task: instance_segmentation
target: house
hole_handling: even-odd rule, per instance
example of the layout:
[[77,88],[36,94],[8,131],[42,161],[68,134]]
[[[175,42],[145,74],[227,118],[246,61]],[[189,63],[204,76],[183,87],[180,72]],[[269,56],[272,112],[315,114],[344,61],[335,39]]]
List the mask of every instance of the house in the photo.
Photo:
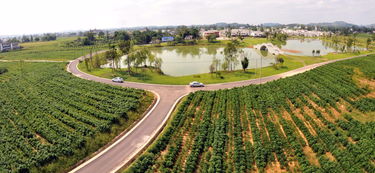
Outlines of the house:
[[20,47],[18,43],[0,43],[0,52],[3,52],[13,50],[20,49]]
[[210,35],[216,35],[218,38],[220,35],[220,31],[216,30],[210,30],[206,31],[203,31],[202,33],[202,37],[205,38],[206,38]]
[[285,29],[284,28],[281,32],[290,36],[299,36],[312,37],[316,37],[328,35],[333,34],[330,32],[316,31],[300,30],[302,29],[297,30]]
[[193,40],[193,36],[192,35],[188,35],[183,39],[186,40]]
[[250,30],[246,29],[232,29],[231,31],[231,35],[232,37],[239,36],[246,37],[250,35]]
[[159,39],[154,39],[149,43],[152,44],[160,44],[161,42],[161,40]]
[[162,42],[169,42],[174,41],[174,37],[170,36],[166,36],[168,37],[162,37]]
[[257,31],[251,31],[250,34],[251,37],[264,37],[267,36],[263,33],[265,32]]

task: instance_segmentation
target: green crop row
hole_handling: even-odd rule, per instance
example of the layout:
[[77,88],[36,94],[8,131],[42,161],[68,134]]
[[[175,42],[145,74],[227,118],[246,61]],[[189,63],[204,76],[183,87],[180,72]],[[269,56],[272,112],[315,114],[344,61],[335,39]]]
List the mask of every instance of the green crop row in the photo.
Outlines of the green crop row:
[[373,162],[375,158],[375,124],[374,119],[365,122],[352,118],[349,114],[353,112],[364,117],[373,115],[373,98],[367,98],[373,90],[368,87],[360,85],[354,75],[358,76],[357,69],[364,74],[360,76],[370,81],[374,75],[375,56],[369,56],[326,65],[295,76],[286,78],[260,85],[253,85],[226,90],[214,91],[201,91],[190,94],[177,112],[172,118],[170,123],[154,144],[129,167],[125,172],[246,172],[257,171],[262,172],[266,170],[298,172],[375,172],[375,166]]

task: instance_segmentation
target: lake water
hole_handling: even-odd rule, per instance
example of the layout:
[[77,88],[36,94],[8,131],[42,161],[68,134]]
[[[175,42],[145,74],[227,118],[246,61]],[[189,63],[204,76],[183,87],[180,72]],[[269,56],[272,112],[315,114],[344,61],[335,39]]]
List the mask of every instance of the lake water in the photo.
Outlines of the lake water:
[[312,56],[313,55],[312,52],[314,50],[320,50],[320,55],[325,55],[332,52],[336,52],[335,51],[333,48],[329,47],[329,44],[322,41],[323,40],[315,39],[295,39],[291,40],[288,40],[286,41],[286,45],[281,46],[281,49],[284,50],[285,54],[296,55],[308,56]]
[[[158,57],[163,59],[162,70],[166,75],[175,76],[181,76],[198,74],[210,72],[209,67],[212,63],[213,58],[219,59],[222,63],[224,62],[223,47],[215,46],[177,46],[173,47],[152,48],[150,51]],[[322,41],[315,39],[305,39],[303,40],[287,40],[285,45],[281,46],[281,50],[285,50],[285,54],[308,56],[312,56],[312,50],[320,50],[320,56],[335,51]],[[249,58],[249,65],[248,69],[271,66],[275,61],[275,56],[269,55],[262,55],[260,51],[252,48],[241,48],[245,52],[238,59],[235,69],[242,69],[240,61],[245,56]],[[122,62],[121,67],[125,68],[127,67],[124,61],[126,57],[123,57],[121,61]],[[218,70],[222,70],[220,65]]]
[[[208,73],[210,72],[209,67],[212,63],[214,58],[218,59],[222,63],[224,62],[223,47],[213,46],[178,46],[174,47],[151,48],[151,52],[158,57],[163,59],[162,68],[161,68],[164,74],[172,76],[181,76]],[[275,61],[275,57],[269,54],[261,53],[260,51],[250,48],[242,48],[243,52],[240,57],[237,58],[236,64],[234,69],[242,69],[241,61],[245,55],[249,60],[249,64],[248,69],[271,66]],[[128,67],[125,61],[126,57],[122,57],[121,64],[122,69]],[[222,70],[221,65],[218,66],[219,70]],[[103,67],[109,67],[107,64]]]
[[[156,49],[152,50],[155,55],[163,59],[162,70],[165,74],[173,76],[180,76],[198,74],[205,73],[209,73],[209,67],[212,63],[213,59],[216,58],[222,63],[224,62],[224,57],[223,53],[224,48],[215,46],[200,47],[196,46],[190,46],[188,47],[169,47]],[[260,52],[254,49],[248,48],[242,48],[244,52],[242,56],[238,57],[237,61],[237,65],[235,65],[235,69],[243,69],[240,62],[244,56],[248,57],[249,61],[248,69],[270,66],[271,64],[275,62],[275,58],[270,55],[263,56]],[[220,65],[218,70],[222,70]]]

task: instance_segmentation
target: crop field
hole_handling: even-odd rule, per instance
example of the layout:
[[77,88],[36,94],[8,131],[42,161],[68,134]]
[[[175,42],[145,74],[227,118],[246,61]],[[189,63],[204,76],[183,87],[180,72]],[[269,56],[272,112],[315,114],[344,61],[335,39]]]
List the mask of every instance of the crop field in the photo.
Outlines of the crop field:
[[13,62],[0,64],[0,69],[6,69],[5,73],[0,74],[0,172],[62,172],[77,162],[106,144],[126,128],[139,119],[151,103],[153,98],[145,91],[127,88],[115,87],[81,79],[73,76],[65,71],[65,63],[35,63]]
[[125,172],[258,172],[375,172],[375,55],[338,62],[320,67],[298,75],[260,85],[254,85],[226,90],[214,91],[199,91],[191,94],[181,103],[164,130],[157,139]]
[[68,47],[64,44],[74,40],[78,37],[63,37],[53,41],[38,42],[24,43],[19,44],[24,48],[18,50],[0,53],[0,59],[9,60],[53,60],[62,61],[71,60],[81,56],[86,55],[90,53],[90,48],[94,52],[107,48],[107,45],[87,46]]

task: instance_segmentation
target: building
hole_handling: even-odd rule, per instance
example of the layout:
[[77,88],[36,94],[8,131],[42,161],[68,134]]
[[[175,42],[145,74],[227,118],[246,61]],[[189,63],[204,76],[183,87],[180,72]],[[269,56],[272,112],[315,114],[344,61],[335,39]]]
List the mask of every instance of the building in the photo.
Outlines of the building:
[[186,40],[193,40],[194,39],[192,35],[188,35],[183,39]]
[[246,29],[232,29],[231,31],[231,35],[232,37],[239,36],[246,37],[250,36],[250,30]]
[[166,37],[162,37],[162,42],[169,42],[174,41],[174,37],[170,36]]
[[20,47],[18,43],[0,43],[0,52],[3,52],[13,50],[20,49]]
[[250,34],[251,37],[266,37],[265,33],[260,31],[251,31]]
[[315,31],[317,30],[312,31],[304,30],[299,29],[299,30],[283,29],[282,28],[281,32],[290,36],[296,36],[313,37],[317,37],[329,35],[331,34],[331,32]]
[[220,37],[220,31],[216,30],[209,30],[207,31],[203,31],[201,34],[203,38],[206,38],[211,35],[216,35],[216,37]]
[[152,44],[160,44],[161,42],[161,40],[159,39],[154,39],[149,43]]

